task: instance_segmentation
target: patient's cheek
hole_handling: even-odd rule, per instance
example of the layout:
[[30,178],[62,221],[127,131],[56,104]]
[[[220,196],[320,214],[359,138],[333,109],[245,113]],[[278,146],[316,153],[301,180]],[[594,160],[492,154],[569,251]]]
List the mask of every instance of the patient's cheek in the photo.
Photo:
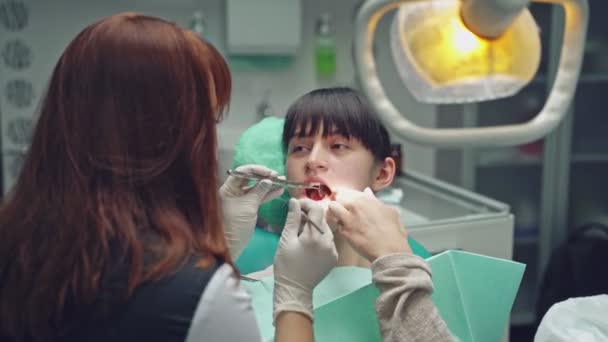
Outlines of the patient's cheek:
[[357,190],[351,187],[335,187],[335,191],[332,195],[331,199],[339,202],[343,204],[348,203],[355,199],[359,197],[363,194],[363,192],[359,190]]

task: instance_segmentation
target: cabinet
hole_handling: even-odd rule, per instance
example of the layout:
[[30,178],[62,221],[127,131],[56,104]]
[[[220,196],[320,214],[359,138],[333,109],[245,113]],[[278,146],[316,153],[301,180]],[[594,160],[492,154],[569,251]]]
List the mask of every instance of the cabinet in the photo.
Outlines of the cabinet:
[[[565,240],[570,230],[588,221],[608,221],[608,118],[603,100],[608,94],[608,33],[608,23],[602,16],[608,9],[608,3],[603,1],[590,1],[590,21],[582,72],[575,97],[568,114],[557,130],[542,140],[517,147],[458,151],[439,151],[437,159],[438,177],[458,183],[469,189],[508,204],[515,218],[513,259],[528,265],[511,317],[511,325],[527,325],[536,323],[534,308],[539,288],[539,283],[552,250]],[[563,29],[563,11],[561,7],[533,2],[530,9],[539,26],[543,47],[541,64],[534,80],[513,97],[469,105],[439,106],[439,127],[480,126],[519,123],[527,121],[541,109],[552,83],[559,59]]]

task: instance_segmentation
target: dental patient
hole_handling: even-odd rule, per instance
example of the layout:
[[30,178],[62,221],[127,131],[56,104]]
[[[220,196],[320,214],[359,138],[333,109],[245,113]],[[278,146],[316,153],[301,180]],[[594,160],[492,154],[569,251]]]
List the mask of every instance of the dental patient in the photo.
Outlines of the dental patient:
[[[331,199],[332,189],[346,188],[361,191],[369,187],[374,192],[380,191],[390,185],[395,175],[395,162],[390,156],[390,139],[386,129],[374,114],[363,96],[350,88],[328,88],[315,90],[301,97],[288,108],[282,138],[286,156],[286,175],[289,180],[321,185],[319,189],[290,189],[290,195],[295,198],[307,197],[327,205]],[[336,234],[335,241],[339,257],[337,266],[352,266],[369,267],[369,262],[361,256],[340,236]]]
[[[283,129],[282,143],[285,156],[285,168],[287,180],[319,185],[318,189],[291,188],[289,192],[290,196],[297,199],[306,198],[320,202],[326,208],[334,198],[334,191],[347,189],[359,191],[369,188],[375,192],[382,190],[391,184],[395,175],[395,162],[390,156],[390,140],[387,130],[372,111],[363,95],[352,89],[343,87],[316,89],[300,97],[288,108]],[[369,261],[354,250],[341,236],[336,234],[334,238],[339,257],[337,266],[348,266],[369,267]],[[269,275],[272,267],[249,275],[256,277]]]
[[[399,215],[383,204],[371,193],[384,189],[390,185],[395,175],[395,162],[390,156],[390,141],[387,131],[372,111],[364,97],[354,90],[347,88],[329,88],[315,90],[299,98],[288,109],[283,128],[282,143],[286,158],[285,163],[286,178],[291,181],[315,184],[316,188],[291,188],[289,194],[307,205],[318,203],[325,208],[327,223],[323,227],[329,230],[331,224],[336,230],[333,236],[338,256],[337,266],[355,266],[371,268],[372,282],[381,291],[375,303],[375,310],[383,341],[454,341],[452,336],[433,303],[431,297],[433,290],[430,267],[423,259],[413,254],[408,242],[406,231],[400,223]],[[303,300],[297,296],[278,289],[275,281],[274,297],[288,296],[293,302],[305,303],[312,319],[312,299],[308,297]],[[271,266],[264,270],[247,275],[253,278],[269,277],[274,270]],[[352,234],[361,234],[362,239],[354,239]],[[274,306],[274,316],[282,309]],[[312,262],[308,267],[314,270],[316,263]],[[344,225],[336,227],[342,218]],[[367,234],[371,229],[377,234]],[[281,241],[287,236],[284,232]]]
[[[391,184],[395,175],[395,162],[390,156],[390,139],[386,129],[372,111],[363,95],[352,89],[343,87],[316,89],[300,97],[288,108],[283,128],[282,145],[286,157],[285,164],[286,177],[291,181],[320,185],[319,189],[290,188],[289,196],[297,199],[306,198],[319,202],[326,208],[335,199],[334,190],[351,190],[362,191],[368,187],[375,192],[382,190]],[[334,239],[339,258],[336,266],[355,266],[369,268],[371,262],[355,251],[347,241],[336,233]],[[264,270],[248,274],[249,277],[257,278],[272,275],[272,265]]]

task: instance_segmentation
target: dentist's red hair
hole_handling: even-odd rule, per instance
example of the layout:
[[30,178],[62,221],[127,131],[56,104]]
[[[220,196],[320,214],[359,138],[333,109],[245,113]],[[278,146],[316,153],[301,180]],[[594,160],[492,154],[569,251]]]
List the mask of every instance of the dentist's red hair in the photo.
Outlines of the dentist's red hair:
[[124,13],[105,18],[85,28],[67,47],[54,69],[46,94],[41,103],[39,117],[21,173],[0,209],[0,340],[7,337],[17,340],[52,340],[69,329],[72,319],[108,304],[100,297],[101,289],[114,281],[107,278],[114,274],[125,273],[124,285],[117,290],[125,300],[141,283],[166,277],[193,255],[200,257],[199,267],[204,267],[218,261],[231,262],[224,237],[217,190],[216,125],[229,101],[231,90],[231,79],[227,64],[215,48],[192,33],[164,20],[131,13]]

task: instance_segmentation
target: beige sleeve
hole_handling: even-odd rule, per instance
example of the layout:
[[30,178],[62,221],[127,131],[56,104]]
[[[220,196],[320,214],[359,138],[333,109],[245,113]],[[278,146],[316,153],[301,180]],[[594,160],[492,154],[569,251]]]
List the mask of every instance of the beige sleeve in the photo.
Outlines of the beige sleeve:
[[427,341],[439,342],[455,340],[450,332],[431,299],[433,289],[430,266],[421,258],[411,254],[393,254],[379,258],[371,265],[373,281],[380,290],[380,294],[376,302],[376,309],[382,336],[384,342],[403,341],[414,341],[418,342]]

